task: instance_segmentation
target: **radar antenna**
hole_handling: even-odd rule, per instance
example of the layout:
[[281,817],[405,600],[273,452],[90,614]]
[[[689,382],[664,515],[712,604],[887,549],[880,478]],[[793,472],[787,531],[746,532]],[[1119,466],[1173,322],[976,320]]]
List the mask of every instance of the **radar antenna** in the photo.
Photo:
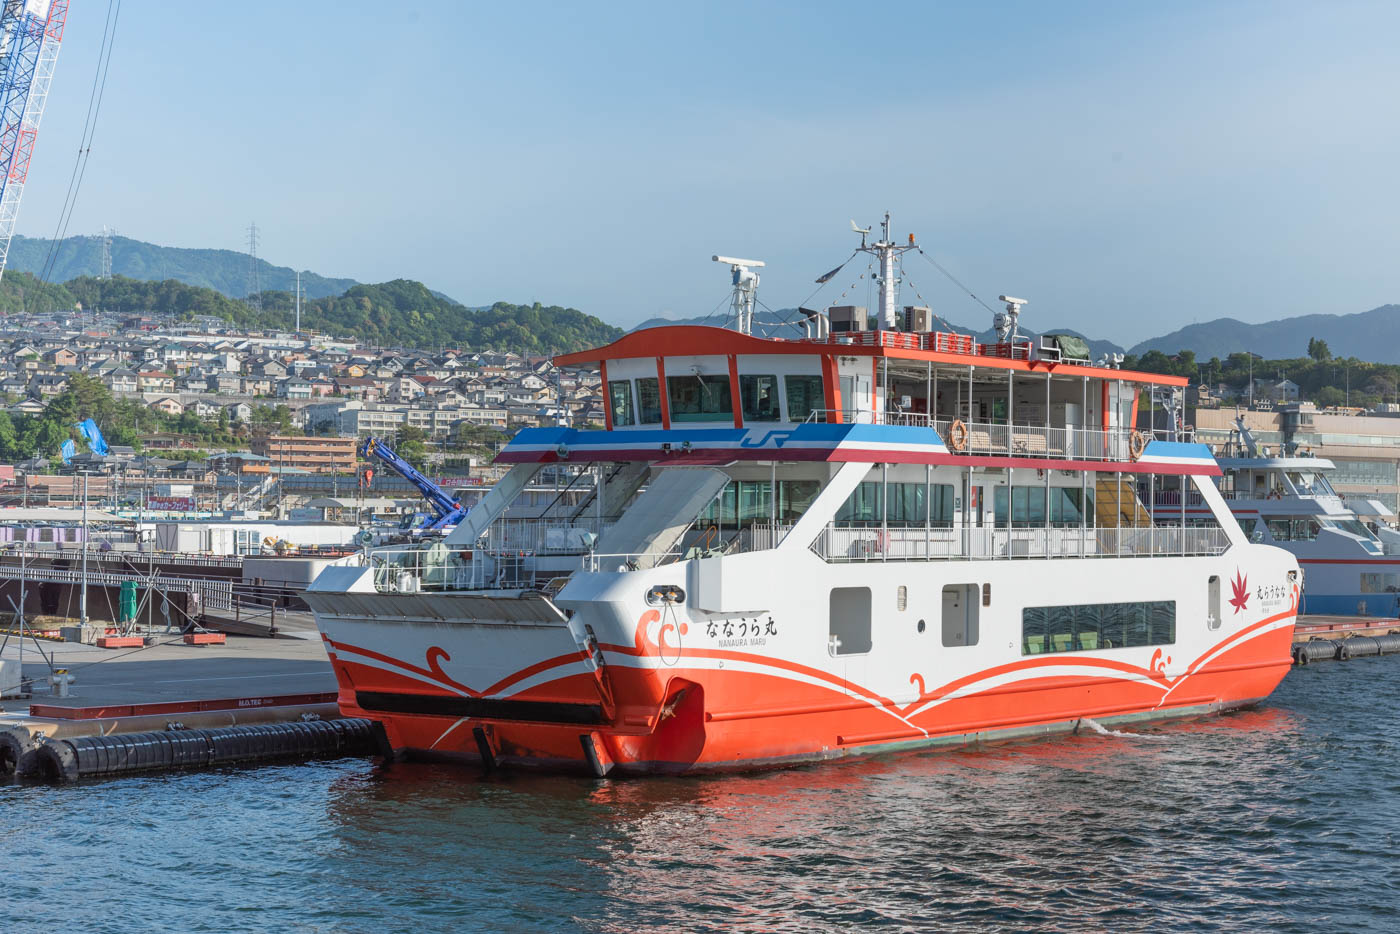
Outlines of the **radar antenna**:
[[1018,336],[1018,321],[1021,307],[1028,304],[1027,300],[1001,295],[998,299],[1006,303],[1006,311],[994,314],[993,326],[997,333],[999,342],[1004,343],[1010,341],[1014,342]]
[[744,334],[751,334],[756,296],[756,291],[761,277],[752,269],[765,267],[765,262],[718,255],[713,255],[712,261],[729,265],[732,273],[733,291],[731,301],[731,318],[735,329]]

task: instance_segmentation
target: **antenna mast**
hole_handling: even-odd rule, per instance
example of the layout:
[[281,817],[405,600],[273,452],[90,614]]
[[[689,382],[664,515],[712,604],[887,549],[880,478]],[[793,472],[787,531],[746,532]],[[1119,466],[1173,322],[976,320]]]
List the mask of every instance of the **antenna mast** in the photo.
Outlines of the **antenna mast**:
[[249,260],[249,269],[247,281],[248,294],[245,300],[251,310],[255,312],[261,312],[261,294],[257,255],[258,231],[255,223],[250,223],[247,236]]
[[861,235],[862,242],[858,250],[877,256],[881,269],[874,279],[880,286],[879,319],[884,329],[897,330],[899,325],[898,308],[898,287],[900,280],[894,273],[895,258],[916,247],[911,233],[907,245],[898,245],[892,240],[890,212],[885,211],[881,239],[873,244],[867,244],[867,236],[871,228],[861,228],[852,221],[852,229]]
[[5,267],[21,199],[65,26],[69,0],[5,0],[0,11],[0,276]]
[[112,237],[115,231],[108,225],[104,225],[102,233],[101,277],[103,281],[112,279],[112,257],[111,253]]
[[752,268],[764,268],[765,262],[717,255],[713,255],[712,261],[729,265],[732,272],[733,291],[731,301],[731,316],[735,329],[744,334],[750,334],[752,329],[756,291],[761,277]]
[[302,291],[300,283],[300,271],[296,272],[296,293],[295,316],[295,333],[299,335],[301,333],[300,318]]

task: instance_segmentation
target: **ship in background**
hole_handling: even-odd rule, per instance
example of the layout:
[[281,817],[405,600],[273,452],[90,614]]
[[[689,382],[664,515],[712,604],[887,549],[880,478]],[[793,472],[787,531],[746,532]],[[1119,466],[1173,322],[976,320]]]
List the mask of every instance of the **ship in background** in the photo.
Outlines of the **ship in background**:
[[1305,572],[1300,613],[1400,617],[1400,533],[1393,528],[1395,514],[1380,501],[1357,495],[1344,497],[1331,486],[1327,474],[1336,468],[1332,461],[1303,451],[1275,452],[1258,443],[1241,418],[1236,418],[1236,433],[1218,460],[1223,471],[1220,486],[1234,516],[1253,541],[1276,545],[1294,554]]
[[[1287,671],[1301,580],[1296,559],[1283,549],[1250,541],[1214,483],[1221,467],[1176,421],[1160,433],[1135,430],[1140,391],[1154,388],[1180,405],[1185,379],[1091,363],[1075,341],[1021,339],[1016,323],[1024,301],[1005,296],[994,343],[935,329],[929,308],[897,305],[898,256],[916,246],[895,241],[887,214],[878,241],[857,227],[880,291],[874,327],[860,306],[806,312],[800,331],[779,339],[751,333],[760,262],[726,257],[734,285],[729,327],[668,326],[633,332],[602,348],[557,356],[556,365],[597,367],[605,390],[607,430],[522,429],[497,459],[512,468],[442,541],[368,551],[363,566],[326,568],[307,593],[337,676],[341,711],[377,722],[394,753],[605,775],[723,770],[1070,732],[1086,719],[1122,723],[1196,715],[1250,705],[1268,696]],[[547,470],[561,491],[556,503],[523,516],[511,507]]]

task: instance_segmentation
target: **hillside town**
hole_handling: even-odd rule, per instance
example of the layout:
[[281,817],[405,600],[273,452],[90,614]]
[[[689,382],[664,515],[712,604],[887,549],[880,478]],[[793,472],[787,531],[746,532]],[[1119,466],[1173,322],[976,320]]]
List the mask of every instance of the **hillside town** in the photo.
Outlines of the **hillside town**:
[[[57,450],[36,450],[29,459],[0,469],[0,487],[8,500],[28,504],[68,504],[79,495],[72,474],[88,473],[93,498],[119,508],[139,490],[143,506],[189,512],[245,505],[282,511],[347,485],[338,481],[317,482],[315,475],[357,475],[356,439],[373,436],[417,442],[420,466],[466,481],[491,450],[481,439],[503,440],[506,430],[565,422],[580,427],[603,424],[602,395],[597,372],[556,369],[546,356],[529,357],[509,351],[444,348],[436,352],[378,348],[326,335],[237,329],[212,316],[178,320],[152,315],[110,315],[79,310],[68,314],[13,316],[0,325],[0,392],[7,415],[38,418],[80,378],[99,381],[117,401],[142,406],[182,426],[205,425],[238,443],[213,443],[189,431],[149,431],[103,456],[83,452],[60,464]],[[412,491],[400,478],[369,473],[351,482],[376,494],[405,494],[409,500],[380,503],[387,509],[410,507]],[[275,503],[237,494],[244,484],[276,497]],[[475,442],[471,458],[452,456],[466,442]]]

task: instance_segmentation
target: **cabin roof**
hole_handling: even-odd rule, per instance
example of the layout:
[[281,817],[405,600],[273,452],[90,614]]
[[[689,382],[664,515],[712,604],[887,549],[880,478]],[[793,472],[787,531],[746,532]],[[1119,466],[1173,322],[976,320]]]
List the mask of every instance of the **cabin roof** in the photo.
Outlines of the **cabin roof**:
[[744,354],[789,354],[835,356],[867,356],[1017,371],[1121,380],[1137,383],[1186,387],[1189,378],[1038,359],[1013,359],[985,354],[932,351],[903,346],[906,332],[860,332],[866,334],[885,334],[894,339],[890,343],[841,343],[837,334],[829,340],[762,338],[719,327],[674,324],[631,332],[605,346],[554,356],[554,364],[561,366],[596,363],[606,360],[675,356]]

